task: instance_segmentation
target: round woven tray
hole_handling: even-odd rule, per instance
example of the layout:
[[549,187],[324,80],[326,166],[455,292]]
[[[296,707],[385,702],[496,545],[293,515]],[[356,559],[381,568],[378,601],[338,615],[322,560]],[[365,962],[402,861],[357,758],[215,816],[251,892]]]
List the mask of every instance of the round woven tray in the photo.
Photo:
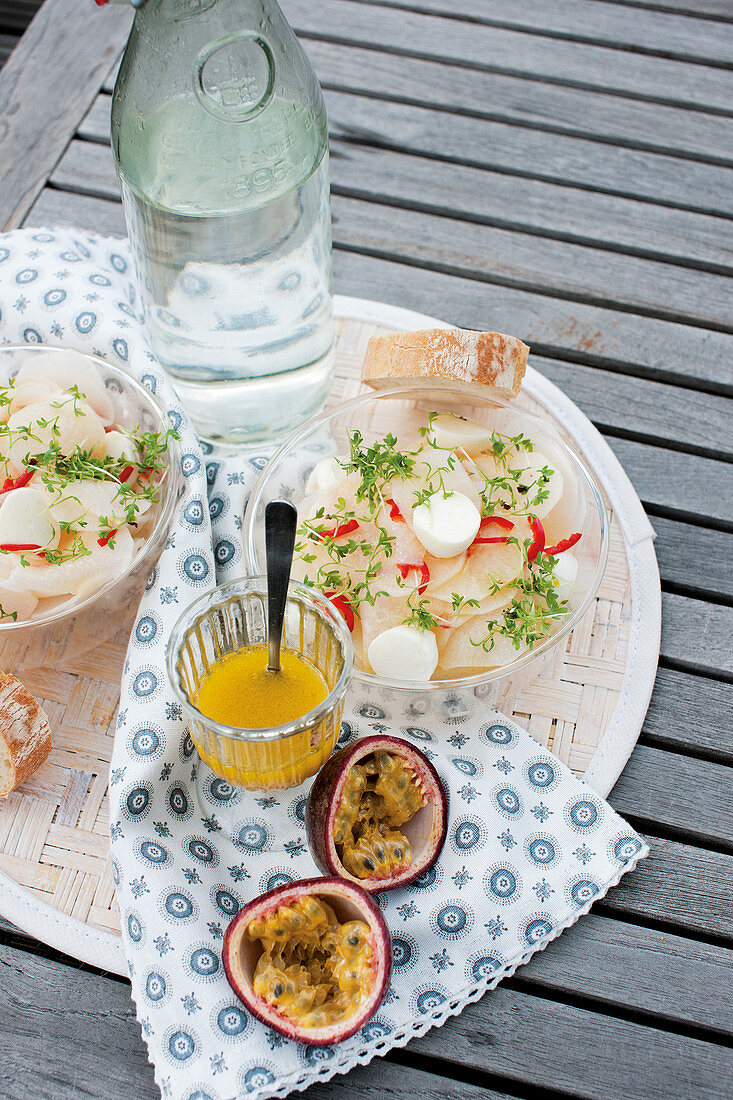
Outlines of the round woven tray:
[[[47,762],[0,806],[0,913],[26,931],[71,956],[126,975],[109,853],[107,786],[121,673],[135,607],[113,637],[82,656],[48,669],[11,669],[44,705],[54,734],[54,746]],[[606,796],[629,755],[638,736],[653,685],[659,638],[659,582],[650,531],[638,540],[632,533],[644,529],[643,511],[620,466],[593,427],[555,387],[529,369],[519,404],[551,414],[574,440],[601,482],[610,512],[610,557],[595,605],[530,688],[500,698],[498,704],[600,794]],[[337,403],[358,393],[361,363],[369,336],[388,330],[433,327],[443,323],[409,311],[356,299],[337,298],[338,333],[336,379],[329,402]],[[642,628],[646,646],[640,654],[637,635]]]

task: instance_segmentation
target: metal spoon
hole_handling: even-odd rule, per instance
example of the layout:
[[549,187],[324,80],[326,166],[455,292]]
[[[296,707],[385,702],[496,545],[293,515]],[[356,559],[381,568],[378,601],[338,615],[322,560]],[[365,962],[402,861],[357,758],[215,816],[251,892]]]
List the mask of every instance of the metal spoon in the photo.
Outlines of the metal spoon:
[[268,608],[268,671],[276,673],[281,671],[280,653],[284,618],[297,524],[297,510],[289,501],[277,500],[268,503],[265,512],[265,526]]

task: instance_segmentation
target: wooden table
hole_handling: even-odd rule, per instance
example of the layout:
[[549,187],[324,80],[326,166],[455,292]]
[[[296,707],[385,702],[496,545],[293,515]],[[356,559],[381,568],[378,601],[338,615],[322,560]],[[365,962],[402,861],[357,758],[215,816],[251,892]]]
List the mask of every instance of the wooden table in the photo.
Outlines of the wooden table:
[[[658,680],[642,736],[610,800],[648,839],[653,854],[582,921],[495,991],[422,1040],[309,1093],[315,1097],[488,1098],[721,1098],[733,1088],[731,971],[733,926],[733,753],[731,567],[733,556],[733,324],[730,275],[733,268],[733,2],[729,0],[453,0],[284,0],[285,12],[300,34],[325,90],[331,126],[335,281],[339,292],[394,302],[470,327],[509,330],[532,344],[534,365],[562,387],[598,424],[629,473],[655,525],[663,591],[663,636]],[[124,9],[93,10],[92,0],[48,0],[0,75],[0,225],[74,224],[109,234],[125,232],[109,146],[110,69],[123,43],[130,16]],[[126,982],[74,963],[4,924],[0,932],[0,1045],[3,1050],[2,1095],[11,1098],[145,1098],[157,1095]]]

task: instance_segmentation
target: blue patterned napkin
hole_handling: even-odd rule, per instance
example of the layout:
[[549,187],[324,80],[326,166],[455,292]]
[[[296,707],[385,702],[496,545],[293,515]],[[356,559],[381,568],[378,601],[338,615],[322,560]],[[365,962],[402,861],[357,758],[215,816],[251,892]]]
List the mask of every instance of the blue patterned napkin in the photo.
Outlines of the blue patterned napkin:
[[356,684],[348,695],[341,743],[375,731],[391,731],[414,741],[429,755],[450,792],[448,839],[438,863],[412,885],[377,897],[393,937],[393,977],[385,1002],[372,1020],[352,1039],[334,1048],[315,1048],[288,1041],[251,1018],[227,985],[220,957],[223,931],[242,902],[279,883],[317,873],[306,846],[303,814],[308,786],[266,795],[234,791],[200,764],[165,675],[165,641],[178,613],[203,590],[243,572],[240,530],[245,497],[267,456],[234,459],[211,453],[206,457],[172,390],[147,349],[140,326],[126,242],[60,230],[11,232],[0,239],[0,341],[68,345],[122,362],[167,404],[181,435],[186,488],[171,535],[141,603],[125,666],[109,793],[113,866],[134,999],[161,1093],[176,1100],[220,1100],[280,1096],[351,1068],[440,1024],[512,972],[576,920],[649,851],[616,813],[518,726],[480,702],[447,693],[438,699],[422,695],[403,703]]

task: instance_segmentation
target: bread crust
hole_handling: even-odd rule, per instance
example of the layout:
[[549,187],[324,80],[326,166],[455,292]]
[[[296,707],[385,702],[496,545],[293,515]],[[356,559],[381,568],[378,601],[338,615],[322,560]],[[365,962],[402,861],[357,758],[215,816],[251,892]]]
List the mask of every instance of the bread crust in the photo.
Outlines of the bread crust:
[[52,741],[47,715],[23,684],[11,674],[0,671],[0,798],[4,799],[40,767],[50,753]]
[[519,392],[526,368],[529,347],[517,338],[497,332],[483,332],[453,328],[394,333],[370,338],[362,369],[362,381],[376,389],[418,381],[441,380],[461,385],[474,392],[488,387],[501,397],[513,397]]

